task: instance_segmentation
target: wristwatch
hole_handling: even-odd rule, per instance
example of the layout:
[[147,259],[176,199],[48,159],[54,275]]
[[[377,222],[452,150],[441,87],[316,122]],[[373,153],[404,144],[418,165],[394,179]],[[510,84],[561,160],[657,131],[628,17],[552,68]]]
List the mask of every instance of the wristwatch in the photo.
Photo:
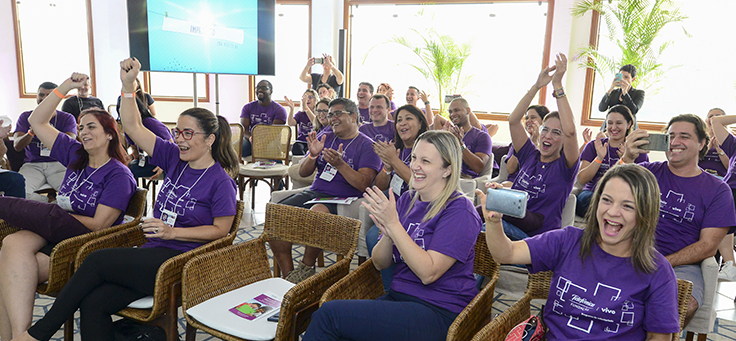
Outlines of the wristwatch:
[[561,87],[553,90],[552,95],[554,98],[558,98],[565,97],[566,95],[563,88]]

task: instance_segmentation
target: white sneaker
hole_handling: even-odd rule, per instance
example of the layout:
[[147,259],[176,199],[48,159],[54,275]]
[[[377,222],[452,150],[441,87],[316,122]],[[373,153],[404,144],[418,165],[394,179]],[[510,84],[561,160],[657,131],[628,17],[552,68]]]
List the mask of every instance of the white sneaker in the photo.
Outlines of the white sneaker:
[[730,281],[736,281],[736,266],[734,266],[734,262],[732,261],[726,261],[719,272],[718,277],[720,279]]

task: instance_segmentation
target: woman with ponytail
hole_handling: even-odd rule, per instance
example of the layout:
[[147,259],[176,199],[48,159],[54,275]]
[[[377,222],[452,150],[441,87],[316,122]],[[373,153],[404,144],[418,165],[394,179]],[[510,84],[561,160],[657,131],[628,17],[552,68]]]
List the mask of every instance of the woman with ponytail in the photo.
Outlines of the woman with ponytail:
[[90,254],[61,292],[47,314],[17,339],[24,340],[48,340],[79,307],[81,314],[81,340],[114,340],[111,315],[126,307],[133,301],[153,294],[155,279],[159,267],[170,258],[228,234],[236,212],[236,187],[231,175],[237,172],[238,165],[237,156],[230,143],[230,128],[226,119],[202,108],[192,108],[180,113],[176,128],[172,129],[175,143],[157,137],[143,125],[134,99],[135,79],[140,69],[140,63],[134,58],[122,60],[120,73],[122,85],[121,117],[126,134],[143,150],[151,156],[151,162],[164,170],[166,177],[155,204],[153,218],[144,219],[142,226],[148,240],[142,247],[107,249]]

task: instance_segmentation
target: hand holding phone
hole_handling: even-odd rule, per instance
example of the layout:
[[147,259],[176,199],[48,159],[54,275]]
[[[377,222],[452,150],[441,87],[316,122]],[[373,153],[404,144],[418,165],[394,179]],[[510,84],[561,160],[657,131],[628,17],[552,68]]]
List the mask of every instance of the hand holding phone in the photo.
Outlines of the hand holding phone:
[[487,193],[486,202],[486,210],[498,212],[505,215],[520,218],[520,219],[525,217],[528,197],[528,192],[504,188],[492,189],[494,188],[489,188]]
[[620,82],[622,80],[623,76],[624,75],[620,72],[619,72],[617,73],[616,73],[615,77],[615,81]]
[[643,144],[640,148],[645,150],[654,151],[661,151],[665,152],[669,151],[670,139],[669,134],[654,133],[650,133],[648,137],[642,138],[638,140],[647,140],[650,142],[647,144]]
[[323,64],[324,62],[324,58],[320,57],[315,57],[314,60],[316,64]]

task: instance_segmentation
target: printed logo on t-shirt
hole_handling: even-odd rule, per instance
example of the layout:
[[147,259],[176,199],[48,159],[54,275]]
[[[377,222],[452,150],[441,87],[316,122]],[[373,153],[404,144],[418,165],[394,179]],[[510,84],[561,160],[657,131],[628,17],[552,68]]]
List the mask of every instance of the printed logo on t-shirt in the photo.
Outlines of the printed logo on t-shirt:
[[[59,195],[69,196],[72,208],[78,212],[82,212],[86,210],[90,207],[92,208],[96,207],[96,200],[100,190],[94,190],[94,183],[86,179],[79,179],[79,183],[77,180],[81,175],[77,172],[72,172],[59,189]],[[72,192],[75,187],[77,189]]]
[[270,124],[269,120],[268,113],[264,112],[263,113],[259,113],[251,114],[252,125],[263,124]]
[[669,190],[666,194],[661,192],[661,206],[660,210],[662,218],[666,218],[681,223],[685,220],[692,222],[695,216],[696,206],[693,204],[686,202],[683,194]]
[[516,180],[516,184],[521,187],[522,187],[525,192],[529,193],[530,199],[534,199],[539,197],[539,195],[545,193],[546,189],[546,185],[543,180],[543,174],[538,174],[533,176],[529,174],[525,171],[521,171],[519,175]]
[[[425,244],[424,235],[425,229],[421,227],[421,223],[410,223],[407,230],[407,234],[413,239],[418,246],[425,250]],[[403,256],[395,252],[393,255],[393,259],[394,263],[398,263],[403,262]]]
[[161,195],[163,195],[164,200],[157,200],[158,208],[161,212],[165,209],[169,210],[177,214],[178,217],[182,217],[186,215],[185,212],[194,210],[197,200],[196,198],[191,197],[190,192],[191,188],[183,185],[174,185],[167,177],[160,191]]
[[391,140],[383,135],[384,134],[379,133],[374,136],[373,140],[377,141],[386,142],[390,141]]
[[634,303],[628,300],[619,301],[622,289],[598,282],[591,293],[588,288],[577,285],[567,278],[559,277],[554,290],[554,297],[552,311],[556,314],[569,318],[566,326],[581,332],[588,333],[602,331],[608,333],[618,333],[620,327],[624,325],[630,327],[634,325],[635,320]]

